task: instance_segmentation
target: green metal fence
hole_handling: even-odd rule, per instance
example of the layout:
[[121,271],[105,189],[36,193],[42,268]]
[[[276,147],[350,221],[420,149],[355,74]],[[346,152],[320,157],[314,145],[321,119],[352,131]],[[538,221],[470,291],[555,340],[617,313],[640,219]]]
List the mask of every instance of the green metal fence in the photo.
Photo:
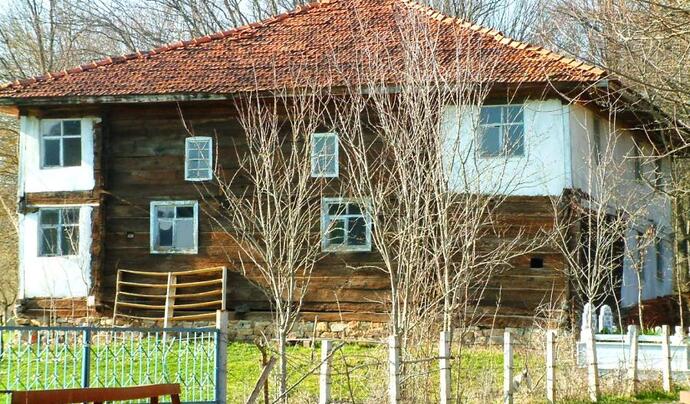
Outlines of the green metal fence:
[[218,361],[218,330],[214,328],[108,328],[86,327],[0,327],[0,390],[34,390],[91,387],[119,387],[163,383],[180,383],[182,390],[182,401],[186,403],[212,403],[217,401]]

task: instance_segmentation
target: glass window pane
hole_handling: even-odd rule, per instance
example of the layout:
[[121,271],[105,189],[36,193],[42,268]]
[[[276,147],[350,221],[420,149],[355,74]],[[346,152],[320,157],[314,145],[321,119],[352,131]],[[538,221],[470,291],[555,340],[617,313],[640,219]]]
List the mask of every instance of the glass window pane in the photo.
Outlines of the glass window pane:
[[501,124],[501,107],[493,106],[482,106],[480,113],[480,124]]
[[349,203],[348,206],[348,214],[354,214],[358,215],[362,213],[359,204],[355,203]]
[[40,222],[41,226],[54,225],[58,223],[59,210],[55,209],[40,209]]
[[354,218],[348,218],[348,245],[366,245],[366,223],[363,217],[358,217]]
[[193,218],[194,216],[194,208],[191,206],[179,206],[175,209],[177,209],[177,218]]
[[194,220],[176,220],[175,223],[174,241],[173,244],[176,249],[183,250],[190,250],[194,248]]
[[160,218],[173,218],[175,213],[174,207],[172,206],[158,206],[157,208],[156,206],[157,213],[157,217]]
[[345,224],[344,219],[335,219],[330,222],[327,231],[327,235],[328,245],[342,245],[344,242],[344,238],[345,230],[344,226]]
[[328,214],[331,215],[338,215],[345,214],[346,210],[347,204],[343,203],[330,203],[328,207]]
[[159,220],[158,225],[158,240],[157,247],[172,247],[173,237],[173,224],[172,220]]
[[63,153],[63,166],[69,167],[70,166],[81,166],[81,138],[63,138],[63,145],[64,149]]
[[201,154],[199,150],[193,147],[190,147],[187,152],[187,159],[190,160],[195,159],[199,159],[201,158]]
[[480,150],[481,150],[481,155],[486,156],[495,156],[499,155],[501,150],[500,146],[500,127],[483,127],[482,130]]
[[41,231],[41,239],[40,256],[53,256],[57,254],[57,228],[42,228]]
[[45,121],[41,123],[43,127],[41,133],[44,136],[60,136],[61,134],[61,122],[56,122],[51,124],[47,124]]
[[63,121],[63,135],[68,136],[81,135],[81,121],[79,120],[65,120],[67,121]]
[[313,140],[313,146],[312,151],[315,157],[316,156],[320,156],[324,154],[325,152],[327,140],[325,137],[314,137]]
[[202,168],[206,165],[200,160],[191,160],[189,161],[188,162],[188,167],[190,170],[194,170],[200,168]]
[[44,147],[43,154],[43,166],[46,167],[60,166],[60,139],[43,139],[43,146]]
[[505,108],[505,116],[504,123],[510,124],[513,123],[523,123],[523,106],[510,106]]
[[62,209],[62,223],[65,224],[78,224],[79,218],[79,209],[73,208],[69,209]]
[[75,255],[78,250],[79,242],[79,230],[78,226],[63,226],[61,234],[61,255]]
[[521,125],[511,125],[505,127],[507,132],[506,147],[506,155],[524,155],[524,127]]

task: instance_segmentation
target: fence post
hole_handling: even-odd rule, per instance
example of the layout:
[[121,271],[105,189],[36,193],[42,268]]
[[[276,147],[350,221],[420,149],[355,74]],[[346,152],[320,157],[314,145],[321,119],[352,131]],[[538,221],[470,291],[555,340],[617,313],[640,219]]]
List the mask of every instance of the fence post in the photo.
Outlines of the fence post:
[[504,404],[513,404],[513,398],[512,383],[513,377],[512,373],[513,369],[513,360],[512,343],[511,334],[507,329],[504,333],[504,381],[503,385],[504,395]]
[[451,398],[451,367],[450,363],[451,357],[451,333],[447,331],[440,332],[439,347],[440,384],[440,404],[446,404],[450,402]]
[[82,355],[82,367],[81,382],[82,388],[88,388],[90,385],[90,367],[91,349],[90,345],[91,339],[91,332],[90,328],[83,328],[83,337],[82,344],[83,348]]
[[637,368],[638,370],[638,330],[636,325],[628,325],[628,335],[630,351],[629,353],[630,357],[629,369],[628,370],[629,375],[628,375],[631,382],[631,394],[634,395],[637,393],[638,381]]
[[321,340],[321,362],[319,378],[319,404],[328,404],[330,400],[330,361],[329,357],[332,347],[332,341],[328,340]]
[[548,403],[555,403],[555,338],[556,330],[547,330],[546,335],[546,395]]
[[391,335],[388,342],[389,348],[389,400],[390,404],[397,404],[400,398],[399,369],[400,365],[399,342],[396,335]]
[[216,312],[216,335],[215,339],[216,345],[216,358],[215,393],[216,403],[221,404],[226,404],[227,400],[227,361],[228,327],[229,315],[228,311],[218,310]]
[[663,385],[664,391],[669,392],[671,391],[671,359],[669,337],[669,325],[662,325],[662,349],[663,367],[662,371]]

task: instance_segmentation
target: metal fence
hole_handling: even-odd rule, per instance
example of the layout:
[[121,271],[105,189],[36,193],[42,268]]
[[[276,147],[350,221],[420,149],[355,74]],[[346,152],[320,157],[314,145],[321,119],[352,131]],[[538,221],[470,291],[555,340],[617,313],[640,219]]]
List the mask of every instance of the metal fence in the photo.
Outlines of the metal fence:
[[0,390],[34,390],[91,387],[119,387],[163,383],[180,383],[182,391],[182,401],[186,403],[212,403],[217,401],[219,390],[219,331],[214,328],[114,328],[80,327],[8,327],[0,327]]

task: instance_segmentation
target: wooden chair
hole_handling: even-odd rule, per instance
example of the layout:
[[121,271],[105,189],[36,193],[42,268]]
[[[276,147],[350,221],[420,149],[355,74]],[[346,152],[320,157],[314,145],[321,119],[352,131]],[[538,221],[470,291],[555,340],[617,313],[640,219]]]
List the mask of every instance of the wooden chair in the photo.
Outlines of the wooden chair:
[[20,391],[11,391],[11,404],[42,404],[46,403],[57,404],[67,404],[91,402],[95,404],[101,404],[105,402],[142,399],[149,399],[150,404],[158,404],[160,396],[170,396],[172,404],[180,404],[180,384],[158,384],[152,385],[112,388],[86,388],[54,390]]

